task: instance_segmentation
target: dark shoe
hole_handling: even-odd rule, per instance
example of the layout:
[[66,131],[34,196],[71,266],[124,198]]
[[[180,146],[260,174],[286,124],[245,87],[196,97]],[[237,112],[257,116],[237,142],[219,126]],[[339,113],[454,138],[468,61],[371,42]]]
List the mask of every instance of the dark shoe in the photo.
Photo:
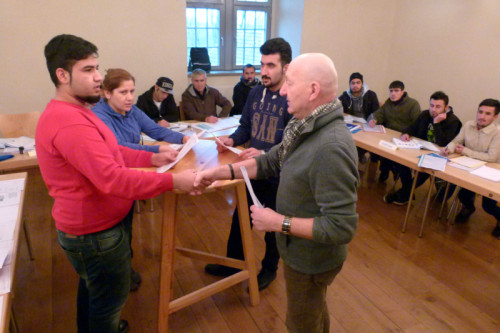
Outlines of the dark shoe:
[[392,203],[398,205],[404,205],[408,204],[410,198],[404,195],[399,191],[396,192],[392,193],[390,193],[384,196],[383,200],[387,203]]
[[492,234],[493,237],[500,239],[500,222],[493,230],[491,234]]
[[130,291],[136,291],[139,287],[142,281],[142,279],[139,273],[132,269],[131,270],[131,275],[130,280],[131,278],[130,287]]
[[259,291],[260,291],[268,287],[271,283],[271,282],[275,280],[277,275],[276,271],[271,271],[264,269],[262,269],[257,276],[258,283],[258,287]]
[[122,319],[119,322],[119,333],[124,333],[128,331],[129,329],[129,325],[127,321]]
[[221,276],[226,277],[232,275],[241,271],[242,270],[222,265],[216,264],[207,264],[205,267],[205,272],[212,275],[217,276]]
[[461,224],[466,223],[470,216],[471,215],[475,212],[475,208],[474,206],[470,208],[463,206],[461,210],[457,215],[455,219],[455,223],[457,224]]

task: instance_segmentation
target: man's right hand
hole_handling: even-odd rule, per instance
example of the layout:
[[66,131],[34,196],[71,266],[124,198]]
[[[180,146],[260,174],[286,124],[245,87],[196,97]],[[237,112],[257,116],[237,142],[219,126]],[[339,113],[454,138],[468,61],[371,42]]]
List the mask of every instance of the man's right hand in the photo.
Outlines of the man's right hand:
[[157,124],[163,127],[167,127],[166,128],[170,127],[170,123],[163,119],[159,121],[158,122]]
[[223,152],[227,150],[220,142],[222,142],[224,145],[232,147],[234,146],[234,140],[228,137],[219,137],[217,141],[216,139],[217,149],[218,152]]
[[205,118],[205,122],[210,123],[216,123],[218,120],[218,118],[214,116],[209,116]]
[[192,169],[188,169],[179,173],[172,174],[173,178],[173,185],[174,189],[177,189],[182,191],[189,192],[192,194],[201,194],[201,187],[199,190],[195,189],[194,184],[196,176],[197,175],[196,170]]
[[374,126],[375,128],[376,123],[377,123],[375,119],[373,119],[369,121],[369,126],[373,128]]

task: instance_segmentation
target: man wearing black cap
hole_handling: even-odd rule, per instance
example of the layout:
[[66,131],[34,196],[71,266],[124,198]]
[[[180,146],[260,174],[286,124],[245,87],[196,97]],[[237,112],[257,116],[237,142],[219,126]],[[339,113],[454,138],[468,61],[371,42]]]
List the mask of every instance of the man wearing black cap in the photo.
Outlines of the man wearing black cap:
[[170,126],[169,122],[175,122],[179,121],[179,111],[175,102],[173,94],[173,88],[174,84],[172,80],[167,77],[161,77],[157,80],[156,84],[147,91],[138,97],[136,106],[149,116],[153,120],[163,127],[168,127]]
[[380,107],[376,93],[370,90],[367,85],[363,83],[363,75],[357,72],[351,74],[349,81],[350,83],[350,88],[342,94],[339,98],[343,105],[344,113],[350,114],[354,116],[366,119]]

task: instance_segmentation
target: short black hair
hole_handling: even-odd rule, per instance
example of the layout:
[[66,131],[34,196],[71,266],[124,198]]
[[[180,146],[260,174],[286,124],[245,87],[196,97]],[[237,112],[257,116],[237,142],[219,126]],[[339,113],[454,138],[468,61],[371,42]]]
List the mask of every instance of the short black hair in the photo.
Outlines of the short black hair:
[[449,101],[449,97],[442,91],[436,91],[430,96],[430,100],[443,100],[446,107],[448,105]]
[[395,89],[400,88],[398,89],[404,90],[405,88],[404,83],[401,81],[397,80],[390,83],[392,84],[389,85],[389,89]]
[[279,53],[280,55],[280,60],[283,67],[291,62],[292,58],[292,52],[290,44],[282,38],[278,37],[267,40],[260,48],[261,55],[269,55]]
[[244,72],[246,68],[253,68],[255,71],[255,66],[252,64],[247,64],[243,67],[242,71]]
[[61,68],[71,73],[72,67],[77,61],[85,59],[92,55],[98,56],[98,49],[94,44],[74,35],[64,34],[53,37],[46,46],[44,52],[49,73],[52,81],[56,87],[60,84],[59,83],[56,73],[57,68]]
[[500,101],[498,100],[489,98],[482,101],[479,105],[479,107],[483,106],[487,106],[494,107],[495,109],[495,115],[498,115],[500,112]]

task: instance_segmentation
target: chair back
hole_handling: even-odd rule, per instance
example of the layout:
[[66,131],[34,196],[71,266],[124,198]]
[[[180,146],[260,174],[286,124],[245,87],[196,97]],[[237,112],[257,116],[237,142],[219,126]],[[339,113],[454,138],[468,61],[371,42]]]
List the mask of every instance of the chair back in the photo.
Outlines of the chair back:
[[0,114],[0,137],[6,138],[10,138],[24,136],[35,138],[36,127],[41,114],[41,112],[37,111],[32,111],[32,112],[17,114]]
[[182,101],[180,101],[179,104],[179,111],[180,121],[184,121],[186,120],[184,111],[182,105]]

